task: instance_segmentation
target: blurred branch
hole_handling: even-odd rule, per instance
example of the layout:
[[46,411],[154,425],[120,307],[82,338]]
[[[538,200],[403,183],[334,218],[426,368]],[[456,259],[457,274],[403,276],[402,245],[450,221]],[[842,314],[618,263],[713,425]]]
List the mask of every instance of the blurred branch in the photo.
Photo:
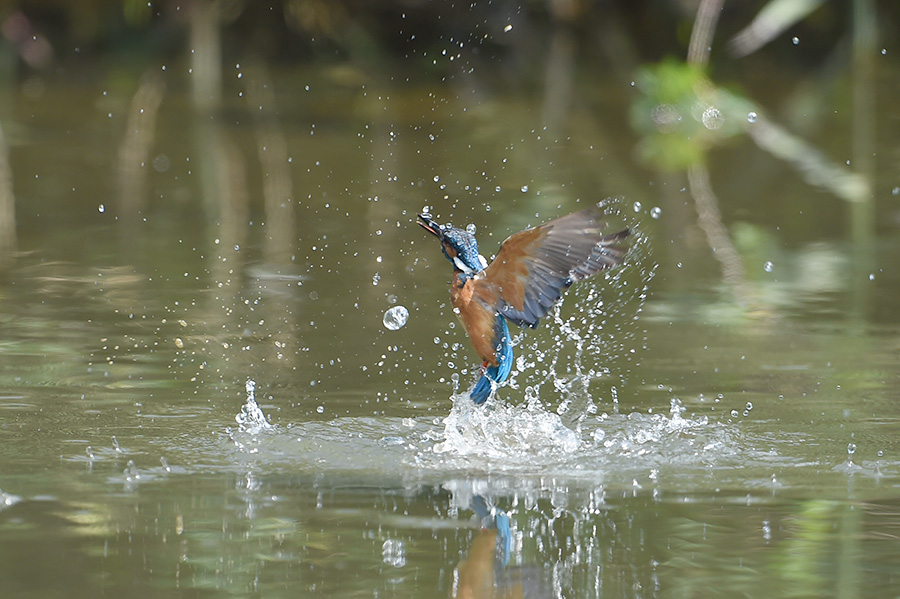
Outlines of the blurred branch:
[[131,104],[124,137],[119,148],[118,181],[118,196],[123,216],[134,216],[145,205],[147,198],[146,184],[150,151],[155,135],[157,115],[165,89],[165,84],[159,72],[155,69],[150,69],[143,74]]
[[804,19],[822,4],[823,0],[772,0],[763,7],[751,23],[731,39],[728,45],[730,52],[737,57],[744,57],[754,52],[796,23]]
[[[695,203],[698,216],[698,224],[703,230],[714,256],[721,266],[724,282],[732,286],[739,301],[745,301],[748,296],[745,279],[745,270],[742,259],[735,246],[727,227],[723,223],[716,196],[711,185],[708,170],[705,163],[699,162],[688,167],[687,173],[690,191]],[[708,61],[711,45],[723,0],[702,0],[700,4],[692,33],[688,51],[687,60],[691,66],[704,67]],[[706,77],[700,77],[695,85],[695,92],[698,98],[709,98],[716,89]]]
[[256,121],[256,132],[257,148],[263,176],[263,191],[267,232],[265,246],[266,260],[276,263],[286,263],[290,261],[294,239],[294,230],[293,191],[286,139],[275,117],[275,99],[273,91],[273,83],[262,65],[257,65],[247,88],[247,102]]
[[12,183],[13,175],[9,160],[8,149],[2,127],[0,127],[0,267],[4,266],[11,258],[11,254],[16,250],[17,242],[15,208],[15,200]]
[[698,215],[698,224],[704,232],[715,257],[722,267],[724,282],[733,286],[739,299],[747,298],[745,287],[745,270],[742,259],[733,242],[730,233],[723,223],[717,199],[711,185],[708,170],[704,165],[698,164],[688,168],[687,172],[690,192],[694,200]]
[[195,0],[189,5],[190,41],[191,76],[194,103],[195,107],[207,109],[218,106],[221,102],[222,90],[220,21],[220,3],[215,0]]
[[864,201],[870,192],[870,186],[864,177],[838,164],[833,163],[816,148],[760,114],[756,118],[755,122],[746,127],[748,134],[759,147],[794,166],[808,183],[826,189],[842,199],[852,202]]
[[705,68],[711,51],[711,45],[724,0],[702,0],[699,6],[692,31],[687,54],[687,63]]

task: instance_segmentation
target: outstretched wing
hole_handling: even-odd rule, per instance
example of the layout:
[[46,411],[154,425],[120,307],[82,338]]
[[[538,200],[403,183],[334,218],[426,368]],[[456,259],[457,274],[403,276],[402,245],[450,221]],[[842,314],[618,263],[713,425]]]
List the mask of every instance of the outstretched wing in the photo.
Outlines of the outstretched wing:
[[575,281],[584,279],[602,270],[619,264],[626,250],[617,244],[629,234],[628,229],[604,236],[605,222],[601,221],[602,211],[599,207],[592,207],[560,218],[513,235],[504,241],[496,258],[485,271],[480,283],[494,292],[500,299],[499,313],[520,326],[536,327],[540,318],[546,315],[565,289]]

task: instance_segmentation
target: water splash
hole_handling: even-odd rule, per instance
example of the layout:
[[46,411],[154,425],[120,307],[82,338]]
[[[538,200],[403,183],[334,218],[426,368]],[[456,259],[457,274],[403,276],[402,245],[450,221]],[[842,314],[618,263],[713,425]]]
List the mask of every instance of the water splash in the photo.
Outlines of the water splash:
[[639,319],[657,266],[651,259],[650,243],[637,217],[632,216],[624,199],[607,201],[604,207],[610,220],[623,222],[630,228],[629,249],[622,265],[579,283],[567,292],[564,301],[556,305],[548,317],[553,325],[515,337],[517,359],[507,387],[514,389],[525,388],[527,402],[558,406],[556,410],[569,428],[577,428],[578,423],[598,411],[598,405],[611,401],[616,409],[616,395],[627,386],[627,378],[646,344],[646,331],[641,329]]
[[247,396],[247,401],[242,407],[240,413],[235,416],[235,421],[238,423],[240,431],[248,434],[255,435],[262,431],[272,429],[273,425],[269,423],[264,413],[257,403],[255,397],[255,381],[248,379],[245,387]]
[[443,429],[435,438],[438,442],[432,447],[433,453],[462,456],[477,455],[504,462],[519,463],[525,458],[529,461],[534,457],[543,461],[553,461],[578,450],[581,445],[580,434],[566,426],[558,415],[548,412],[535,401],[522,406],[515,406],[496,400],[483,407],[474,405],[466,392],[454,396],[454,405],[450,413],[442,421]]
[[[746,462],[749,453],[737,430],[731,425],[710,421],[707,415],[688,416],[682,401],[673,397],[668,414],[634,412],[627,414],[603,413],[584,420],[574,428],[566,426],[562,417],[537,404],[514,406],[495,399],[482,408],[472,405],[465,393],[454,396],[454,405],[448,417],[434,423],[439,427],[427,433],[423,440],[434,443],[412,442],[420,450],[414,462],[416,467],[448,472],[458,469],[514,473],[552,472],[556,476],[600,478],[655,484],[674,469],[681,472],[686,468],[704,470],[715,465],[726,467],[731,464]],[[765,461],[776,457],[767,453]]]

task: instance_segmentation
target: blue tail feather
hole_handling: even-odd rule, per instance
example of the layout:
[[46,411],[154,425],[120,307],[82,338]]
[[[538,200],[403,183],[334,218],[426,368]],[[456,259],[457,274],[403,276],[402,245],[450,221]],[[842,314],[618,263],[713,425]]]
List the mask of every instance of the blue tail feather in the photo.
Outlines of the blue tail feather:
[[487,368],[473,389],[470,395],[473,402],[477,405],[483,404],[491,394],[493,387],[492,383],[502,383],[507,379],[511,371],[513,359],[513,355],[509,332],[505,317],[496,314],[495,329],[496,353],[498,364]]

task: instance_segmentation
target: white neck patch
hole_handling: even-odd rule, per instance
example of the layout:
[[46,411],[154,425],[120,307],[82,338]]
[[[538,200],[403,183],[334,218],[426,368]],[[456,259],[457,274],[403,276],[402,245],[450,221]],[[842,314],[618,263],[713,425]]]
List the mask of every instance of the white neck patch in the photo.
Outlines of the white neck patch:
[[465,263],[460,260],[458,256],[455,256],[453,259],[454,264],[459,270],[468,275],[474,274],[475,271],[467,266]]

